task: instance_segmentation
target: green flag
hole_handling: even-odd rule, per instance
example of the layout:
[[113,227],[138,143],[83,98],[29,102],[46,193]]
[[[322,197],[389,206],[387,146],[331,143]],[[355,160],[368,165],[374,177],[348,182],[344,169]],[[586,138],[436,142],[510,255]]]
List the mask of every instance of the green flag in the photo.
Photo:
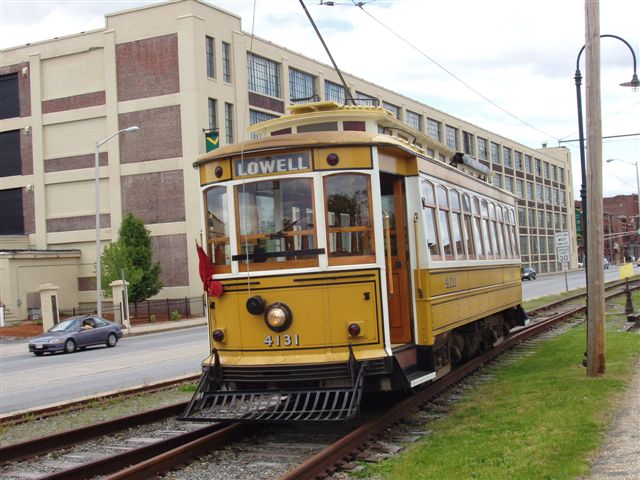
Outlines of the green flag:
[[206,147],[206,152],[209,152],[218,148],[219,146],[219,133],[216,129],[212,131],[205,131]]

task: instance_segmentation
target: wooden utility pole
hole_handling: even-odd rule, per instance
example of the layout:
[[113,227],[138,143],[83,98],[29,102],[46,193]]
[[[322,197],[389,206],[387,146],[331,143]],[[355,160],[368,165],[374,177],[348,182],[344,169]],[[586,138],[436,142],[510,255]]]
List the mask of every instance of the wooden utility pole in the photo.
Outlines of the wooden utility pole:
[[603,374],[605,370],[605,314],[603,257],[604,245],[602,188],[602,137],[600,81],[600,39],[599,16],[599,0],[585,0],[585,35],[586,73],[585,78],[586,100],[587,162],[587,197],[589,204],[587,215],[587,240],[588,247],[587,261],[588,277],[590,282],[587,312],[588,326],[587,365],[587,375],[592,377]]

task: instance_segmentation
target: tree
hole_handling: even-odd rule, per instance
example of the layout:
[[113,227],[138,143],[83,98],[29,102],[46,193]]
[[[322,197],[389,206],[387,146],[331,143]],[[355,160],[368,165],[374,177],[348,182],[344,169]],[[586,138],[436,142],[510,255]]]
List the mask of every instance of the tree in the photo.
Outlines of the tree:
[[134,302],[143,301],[159,292],[163,285],[159,277],[161,270],[159,262],[153,263],[149,231],[145,226],[142,220],[129,213],[123,220],[119,232],[119,239],[106,247],[101,256],[102,270],[102,285],[106,286],[103,292],[106,297],[111,297],[111,291],[107,286],[112,282],[121,278],[120,269],[124,270],[125,278],[128,283],[128,300]]

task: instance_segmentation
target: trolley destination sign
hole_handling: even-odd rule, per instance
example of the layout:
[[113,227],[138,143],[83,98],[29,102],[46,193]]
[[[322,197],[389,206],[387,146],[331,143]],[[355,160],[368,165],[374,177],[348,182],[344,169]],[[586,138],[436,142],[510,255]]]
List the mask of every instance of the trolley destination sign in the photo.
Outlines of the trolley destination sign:
[[275,174],[292,173],[310,170],[310,157],[309,152],[300,152],[281,156],[275,155],[255,157],[247,159],[236,159],[234,162],[235,175],[238,177],[262,175]]

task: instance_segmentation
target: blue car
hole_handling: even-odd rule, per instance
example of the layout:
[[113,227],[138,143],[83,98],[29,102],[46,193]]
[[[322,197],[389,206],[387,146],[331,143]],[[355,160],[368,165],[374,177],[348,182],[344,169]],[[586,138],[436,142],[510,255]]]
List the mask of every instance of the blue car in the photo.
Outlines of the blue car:
[[72,317],[57,324],[46,332],[31,339],[28,345],[30,352],[39,357],[47,352],[51,353],[58,352],[71,353],[89,346],[102,345],[109,347],[115,347],[122,334],[121,325],[96,316],[79,316]]

